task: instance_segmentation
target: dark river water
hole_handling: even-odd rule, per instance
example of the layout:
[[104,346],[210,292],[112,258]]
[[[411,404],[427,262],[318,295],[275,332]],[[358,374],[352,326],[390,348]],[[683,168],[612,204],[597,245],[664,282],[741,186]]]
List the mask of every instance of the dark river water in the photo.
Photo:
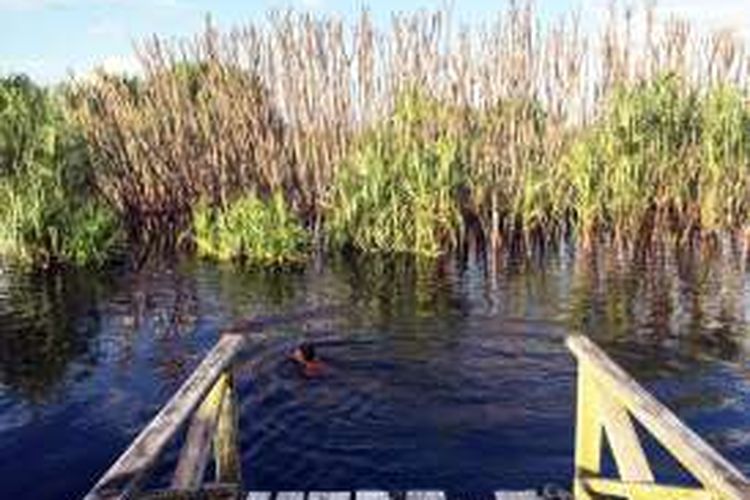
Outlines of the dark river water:
[[[562,343],[568,333],[586,333],[739,468],[750,474],[750,279],[745,260],[728,248],[714,255],[657,252],[647,258],[624,258],[613,251],[585,254],[566,248],[544,256],[504,260],[492,274],[476,259],[419,264],[406,260],[329,261],[295,273],[268,273],[191,261],[133,271],[35,276],[4,268],[0,273],[0,481],[2,498],[65,499],[83,495],[210,349],[222,327],[247,315],[284,313],[331,304],[347,306],[343,314],[257,335],[238,369],[243,469],[247,488],[262,490],[442,489],[454,492],[487,492],[497,489],[522,489],[554,484],[569,488],[572,474],[575,364]],[[305,338],[314,340],[329,369],[324,378],[303,378],[285,357],[290,347]],[[665,454],[648,442],[658,477],[678,481],[684,476]],[[166,452],[153,480],[156,486],[167,482],[178,451],[173,447]]]

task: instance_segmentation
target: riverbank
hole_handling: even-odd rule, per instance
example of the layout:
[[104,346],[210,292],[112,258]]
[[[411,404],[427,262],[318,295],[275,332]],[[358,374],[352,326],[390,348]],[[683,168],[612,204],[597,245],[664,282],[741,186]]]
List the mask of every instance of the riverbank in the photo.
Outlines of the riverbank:
[[[474,237],[489,249],[535,247],[569,236],[585,247],[606,239],[631,248],[667,241],[679,246],[720,239],[725,235],[746,239],[750,215],[750,115],[747,72],[742,72],[742,41],[723,32],[702,36],[675,21],[660,23],[635,45],[625,29],[630,18],[615,9],[609,26],[600,33],[583,33],[569,15],[553,30],[545,30],[531,7],[515,6],[488,28],[471,27],[457,39],[445,12],[398,15],[389,31],[376,26],[366,12],[352,25],[293,12],[270,17],[263,31],[254,26],[222,33],[208,22],[204,33],[192,39],[144,41],[139,52],[143,73],[137,76],[102,74],[43,89],[20,76],[0,80],[0,254],[35,266],[104,264],[115,255],[141,255],[157,248],[270,267],[298,266],[314,250],[354,249],[363,252],[413,254],[429,258],[453,251]],[[606,48],[604,57],[590,46]]]

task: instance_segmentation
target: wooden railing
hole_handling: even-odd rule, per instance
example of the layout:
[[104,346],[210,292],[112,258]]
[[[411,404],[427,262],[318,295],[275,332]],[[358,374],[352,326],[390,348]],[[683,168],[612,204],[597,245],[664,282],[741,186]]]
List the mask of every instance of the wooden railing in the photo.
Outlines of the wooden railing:
[[[567,345],[578,361],[574,494],[576,499],[590,499],[602,496],[637,499],[750,499],[750,483],[740,472],[686,426],[672,413],[639,385],[587,338],[576,336],[568,338]],[[635,429],[633,419],[638,422],[693,475],[702,487],[683,487],[657,484],[648,460]],[[608,479],[601,476],[603,441],[607,439],[620,479]]]
[[[587,499],[609,496],[637,499],[750,499],[750,484],[742,474],[688,428],[585,337],[570,337],[566,343],[578,361],[577,404],[574,492],[576,498]],[[237,330],[228,330],[219,340],[188,379],[88,493],[86,500],[145,498],[177,499],[218,497],[235,498],[242,492],[237,405],[233,382],[232,369],[238,355],[245,347],[247,337]],[[634,418],[698,480],[702,487],[669,486],[657,483],[634,426]],[[143,493],[142,487],[166,446],[189,421],[186,437],[168,490]],[[620,478],[616,479],[602,477],[601,472],[604,438],[608,441]],[[205,481],[206,471],[213,457],[214,464],[213,481]],[[259,323],[246,323],[241,327],[259,329]]]
[[[215,345],[180,388],[87,494],[85,500],[148,498],[171,499],[196,498],[195,492],[204,492],[198,497],[235,497],[243,490],[240,466],[238,412],[232,372],[237,356],[245,348],[249,338],[260,340],[264,330],[288,324],[334,317],[346,311],[343,307],[334,305],[299,311],[289,314],[254,317],[237,321],[226,329]],[[141,493],[142,487],[166,446],[189,421],[190,422],[169,490]],[[205,474],[212,457],[214,458],[214,480],[205,482]]]
[[[199,490],[242,491],[238,444],[238,419],[232,373],[233,362],[245,343],[245,336],[240,334],[224,334],[188,379],[86,496],[85,500],[148,498],[149,494],[141,494],[141,488],[165,447],[191,418],[184,445],[179,456],[169,492],[154,492],[152,496],[160,498],[190,498],[191,493]],[[205,472],[212,457],[212,447],[215,466],[214,482],[208,486],[204,485]]]

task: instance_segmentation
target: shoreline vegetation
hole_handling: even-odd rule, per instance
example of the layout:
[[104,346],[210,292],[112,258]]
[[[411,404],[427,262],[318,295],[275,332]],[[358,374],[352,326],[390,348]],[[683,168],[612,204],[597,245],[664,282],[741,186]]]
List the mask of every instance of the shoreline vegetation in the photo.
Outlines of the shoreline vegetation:
[[142,72],[138,77],[102,73],[45,89],[21,75],[0,78],[0,255],[34,266],[102,265],[113,257],[168,250],[273,267],[295,265],[318,249],[439,256],[477,240],[490,256],[502,248],[527,249],[572,237],[584,248],[605,240],[631,250],[667,241],[679,246],[750,236],[750,59],[741,40],[727,30],[701,35],[688,23],[675,19],[656,22],[654,11],[612,8],[601,32],[587,33],[574,13],[543,26],[530,3],[516,3],[486,27],[457,27],[447,11],[395,15],[388,29],[377,27],[366,10],[354,23],[292,11],[270,14],[267,23],[220,32],[207,20],[205,31],[191,39],[166,40],[155,37],[136,46]]

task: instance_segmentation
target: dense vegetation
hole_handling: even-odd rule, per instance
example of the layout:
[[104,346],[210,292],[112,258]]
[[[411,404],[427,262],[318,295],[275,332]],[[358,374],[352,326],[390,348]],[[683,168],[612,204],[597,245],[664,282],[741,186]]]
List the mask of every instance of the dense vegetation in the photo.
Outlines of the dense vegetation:
[[598,38],[583,35],[573,17],[543,31],[529,5],[514,6],[493,26],[456,35],[443,12],[395,17],[390,33],[378,32],[366,12],[348,31],[341,22],[292,12],[271,16],[264,31],[252,26],[221,35],[209,25],[203,35],[189,41],[150,41],[139,48],[144,73],[137,78],[101,74],[63,89],[41,89],[21,77],[0,81],[0,253],[32,262],[100,263],[125,241],[136,248],[192,249],[205,256],[268,265],[296,264],[315,246],[436,256],[478,236],[493,251],[505,245],[531,247],[567,236],[587,246],[608,238],[629,249],[666,239],[682,245],[724,234],[745,236],[750,223],[750,109],[748,105],[748,65],[739,40],[724,32],[699,37],[680,21],[656,23],[647,11],[645,40],[631,41],[631,16],[615,12]]
[[742,93],[736,88],[720,85],[706,91],[686,90],[684,84],[673,74],[627,88],[618,88],[607,104],[601,119],[572,143],[560,165],[563,190],[561,197],[567,209],[573,212],[581,232],[589,236],[604,228],[620,240],[650,239],[662,235],[671,235],[683,241],[697,235],[742,228],[747,225],[750,212],[750,113]]
[[23,76],[0,79],[0,254],[11,256],[23,262],[47,266],[61,261],[75,264],[102,263],[107,259],[118,242],[120,234],[117,220],[113,211],[96,196],[91,178],[92,173],[85,146],[75,126],[63,115],[64,109],[59,102],[65,98],[62,91],[54,92],[39,88]]
[[194,210],[193,223],[194,241],[199,255],[220,260],[240,259],[259,265],[279,266],[300,263],[304,260],[309,241],[308,235],[294,215],[289,213],[282,195],[276,192],[266,203],[253,195],[243,197],[228,203],[225,208],[213,208],[207,202],[199,203]]
[[328,211],[327,228],[333,242],[340,244],[349,244],[364,250],[423,254],[429,256],[454,247],[462,224],[458,194],[465,182],[465,157],[460,150],[462,139],[451,132],[452,109],[436,100],[422,96],[418,91],[408,91],[401,96],[391,116],[374,130],[367,132],[353,147],[343,166],[334,180],[332,191],[332,205]]

